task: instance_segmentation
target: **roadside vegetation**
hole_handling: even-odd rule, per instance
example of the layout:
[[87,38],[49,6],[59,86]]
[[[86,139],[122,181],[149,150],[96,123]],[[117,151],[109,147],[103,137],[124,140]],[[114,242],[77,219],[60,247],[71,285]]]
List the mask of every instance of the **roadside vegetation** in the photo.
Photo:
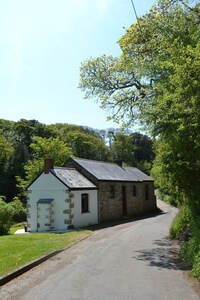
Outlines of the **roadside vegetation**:
[[[0,236],[0,277],[23,266],[24,265],[33,261],[39,258],[56,250],[63,249],[71,245],[90,234],[92,232],[88,230],[83,230],[79,231],[75,231],[62,233],[38,233],[26,234],[8,235]],[[14,226],[14,230],[11,229],[12,232],[21,227]]]
[[195,277],[200,278],[200,221],[199,217],[196,213],[191,211],[186,205],[182,205],[179,212],[177,216],[174,220],[171,226],[170,231],[170,238],[179,240],[181,247],[180,256],[186,263],[191,265],[192,267],[191,275]]
[[10,233],[10,229],[12,225],[19,222],[26,221],[26,210],[24,206],[20,200],[17,197],[13,199],[14,200],[8,203],[5,201],[5,197],[0,197],[0,236],[2,235],[6,235]]
[[172,238],[183,237],[182,241],[181,256],[192,264],[192,275],[200,277],[200,177],[200,91],[199,87],[200,77],[200,5],[199,1],[181,0],[157,0],[148,13],[141,17],[127,29],[125,33],[118,41],[122,54],[118,57],[104,55],[96,58],[90,58],[82,63],[80,70],[80,87],[85,93],[85,98],[96,98],[102,108],[110,112],[110,119],[124,122],[125,126],[139,123],[147,131],[154,141],[155,158],[151,172],[162,195],[162,198],[179,207],[180,213],[173,224],[170,233]]

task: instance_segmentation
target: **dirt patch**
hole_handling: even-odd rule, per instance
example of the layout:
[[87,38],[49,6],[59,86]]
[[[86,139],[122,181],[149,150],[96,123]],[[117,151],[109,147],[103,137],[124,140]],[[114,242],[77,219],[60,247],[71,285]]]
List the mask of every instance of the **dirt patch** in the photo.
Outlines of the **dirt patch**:
[[184,276],[192,286],[200,298],[200,280],[193,277],[191,277],[191,274],[190,276],[189,271],[184,271],[183,274]]

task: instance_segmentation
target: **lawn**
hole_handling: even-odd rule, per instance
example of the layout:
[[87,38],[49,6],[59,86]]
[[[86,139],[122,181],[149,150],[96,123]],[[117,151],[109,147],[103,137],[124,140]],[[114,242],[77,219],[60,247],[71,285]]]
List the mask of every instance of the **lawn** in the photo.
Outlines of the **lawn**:
[[88,230],[82,230],[80,231],[76,231],[61,233],[35,233],[15,235],[0,236],[0,276],[6,275],[8,273],[32,261],[56,250],[62,249],[72,244],[85,237],[92,232]]

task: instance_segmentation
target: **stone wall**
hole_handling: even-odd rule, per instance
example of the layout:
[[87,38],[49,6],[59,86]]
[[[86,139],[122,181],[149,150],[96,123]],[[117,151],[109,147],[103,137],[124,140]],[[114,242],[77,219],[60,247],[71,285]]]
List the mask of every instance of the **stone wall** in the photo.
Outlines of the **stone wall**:
[[[125,182],[99,182],[99,198],[100,220],[101,222],[118,219],[122,218],[126,216],[130,217],[143,215],[155,211],[156,207],[156,198],[154,192],[154,186],[153,182],[133,182],[129,183]],[[124,213],[123,202],[123,196],[122,187],[124,187],[125,194],[126,200],[125,208],[126,213]]]

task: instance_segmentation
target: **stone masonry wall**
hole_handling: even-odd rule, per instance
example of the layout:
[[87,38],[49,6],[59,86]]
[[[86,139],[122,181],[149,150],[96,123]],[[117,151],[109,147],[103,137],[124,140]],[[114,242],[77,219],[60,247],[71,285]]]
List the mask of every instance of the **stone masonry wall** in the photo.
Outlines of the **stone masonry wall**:
[[[124,186],[126,197],[126,202],[127,212],[126,216],[130,216],[128,217],[143,215],[155,211],[156,207],[156,198],[154,192],[154,186],[153,182],[138,182],[132,183],[134,182],[129,183],[119,182],[99,182],[99,200],[100,218],[100,222],[119,219],[124,217],[123,204],[122,197],[123,199],[122,191],[122,187]],[[110,192],[114,192],[114,195]]]

